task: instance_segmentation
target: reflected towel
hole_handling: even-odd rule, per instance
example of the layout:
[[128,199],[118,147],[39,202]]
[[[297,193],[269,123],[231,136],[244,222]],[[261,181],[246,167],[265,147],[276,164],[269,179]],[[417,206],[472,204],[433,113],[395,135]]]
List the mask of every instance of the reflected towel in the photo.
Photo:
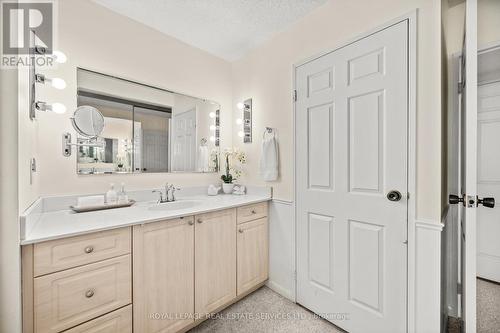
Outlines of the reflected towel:
[[278,178],[278,142],[273,132],[273,136],[263,138],[260,164],[260,175],[264,181],[276,181]]
[[208,172],[209,170],[209,162],[208,160],[209,156],[208,151],[208,147],[206,146],[199,146],[198,157],[198,168],[197,168],[199,172]]

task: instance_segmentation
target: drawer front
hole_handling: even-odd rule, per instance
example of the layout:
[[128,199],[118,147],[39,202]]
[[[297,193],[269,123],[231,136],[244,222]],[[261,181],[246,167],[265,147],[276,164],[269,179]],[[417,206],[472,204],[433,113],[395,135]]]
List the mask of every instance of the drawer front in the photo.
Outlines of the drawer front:
[[34,283],[34,324],[36,333],[55,333],[70,328],[131,303],[131,255],[123,256],[35,278]]
[[260,203],[246,206],[237,208],[237,218],[238,224],[262,218],[267,217],[268,213],[268,202],[264,202]]
[[132,333],[132,306],[130,305],[110,313],[102,316],[90,321],[68,330],[63,333]]
[[123,228],[56,240],[35,244],[34,249],[34,275],[38,276],[63,270],[127,254],[131,252],[131,228]]

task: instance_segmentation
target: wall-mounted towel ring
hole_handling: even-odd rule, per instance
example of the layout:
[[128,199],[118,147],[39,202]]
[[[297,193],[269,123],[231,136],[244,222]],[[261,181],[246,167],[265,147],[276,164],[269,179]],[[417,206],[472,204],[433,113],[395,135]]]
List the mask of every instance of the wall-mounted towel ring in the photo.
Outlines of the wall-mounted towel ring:
[[265,127],[265,129],[263,133],[263,138],[265,138],[267,132],[267,134],[272,134],[274,135],[276,131],[276,130],[271,127]]

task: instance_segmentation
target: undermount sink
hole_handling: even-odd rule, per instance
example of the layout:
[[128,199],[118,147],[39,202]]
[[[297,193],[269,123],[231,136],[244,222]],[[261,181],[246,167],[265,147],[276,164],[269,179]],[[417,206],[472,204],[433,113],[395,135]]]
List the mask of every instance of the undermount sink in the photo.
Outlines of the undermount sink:
[[201,201],[195,200],[178,200],[180,201],[175,201],[171,202],[163,203],[152,206],[149,207],[149,210],[158,211],[165,211],[178,210],[190,208],[197,206],[201,204]]

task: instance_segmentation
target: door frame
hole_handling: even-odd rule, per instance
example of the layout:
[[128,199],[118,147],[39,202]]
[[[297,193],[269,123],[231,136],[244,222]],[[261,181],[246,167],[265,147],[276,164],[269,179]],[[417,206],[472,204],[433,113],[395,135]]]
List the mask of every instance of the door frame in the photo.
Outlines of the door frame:
[[[296,72],[298,67],[331,53],[404,21],[408,22],[408,125],[407,133],[408,137],[407,158],[407,181],[408,187],[407,210],[407,291],[406,299],[407,303],[407,332],[413,332],[415,328],[416,296],[415,290],[416,282],[416,227],[417,223],[416,208],[416,166],[417,94],[417,31],[418,9],[415,9],[364,33],[348,39],[336,47],[319,53],[292,64],[292,92],[296,92]],[[294,276],[295,286],[293,298],[296,303],[297,287],[297,202],[297,172],[296,168],[297,150],[296,134],[297,126],[297,116],[296,103],[293,102],[293,164],[293,209],[294,215],[293,248]],[[428,224],[429,229],[435,227],[424,221],[419,223]]]

